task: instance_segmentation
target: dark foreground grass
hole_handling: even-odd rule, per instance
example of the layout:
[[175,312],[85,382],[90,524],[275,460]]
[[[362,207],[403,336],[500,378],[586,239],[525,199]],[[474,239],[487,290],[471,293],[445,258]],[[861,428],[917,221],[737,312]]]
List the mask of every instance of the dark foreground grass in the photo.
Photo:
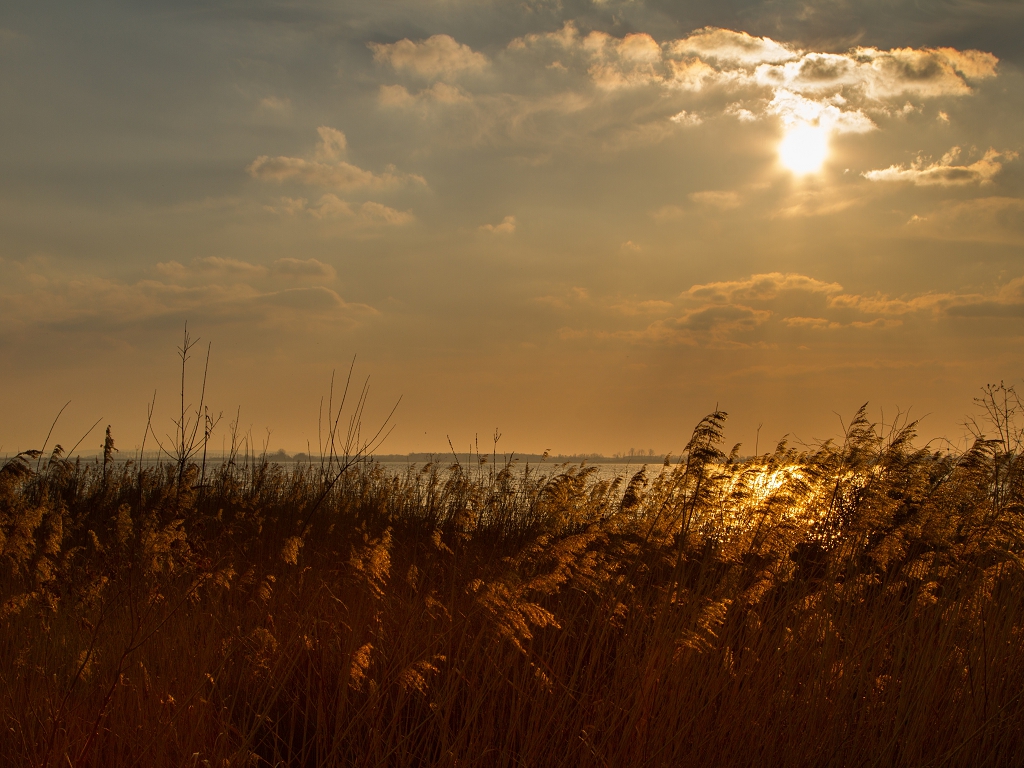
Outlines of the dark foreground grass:
[[718,452],[723,413],[703,420],[678,464],[639,473],[623,486],[597,479],[587,467],[562,467],[547,475],[510,468],[429,466],[394,477],[371,463],[284,468],[256,461],[210,468],[85,464],[26,454],[0,469],[0,753],[6,766],[1012,766],[1024,763],[1024,465],[1008,443],[980,440],[963,453],[915,449],[911,427],[881,435],[860,413],[843,442],[801,452],[785,449],[740,463]]

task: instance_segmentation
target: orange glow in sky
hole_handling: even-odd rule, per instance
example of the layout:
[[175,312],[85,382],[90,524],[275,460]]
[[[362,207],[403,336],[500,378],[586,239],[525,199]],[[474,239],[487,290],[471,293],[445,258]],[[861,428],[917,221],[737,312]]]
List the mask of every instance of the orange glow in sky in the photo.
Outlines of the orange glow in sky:
[[168,431],[182,400],[175,353],[187,320],[191,335],[212,344],[206,402],[225,417],[211,445],[217,446],[231,420],[257,444],[294,453],[317,443],[319,401],[357,355],[354,381],[372,377],[365,421],[378,422],[402,398],[384,451],[447,453],[500,430],[499,451],[570,453],[680,452],[697,422],[717,406],[730,413],[726,438],[745,447],[832,437],[864,402],[875,420],[912,407],[924,437],[958,437],[980,387],[990,381],[1022,385],[1024,350],[1024,2],[952,0],[924,15],[918,2],[579,0],[274,0],[42,2],[0,4],[0,396],[9,404],[0,433],[0,454],[39,446],[66,401],[50,441],[73,446],[98,418],[100,426],[82,445],[96,451],[106,424],[125,452],[140,444],[155,390],[157,433]]

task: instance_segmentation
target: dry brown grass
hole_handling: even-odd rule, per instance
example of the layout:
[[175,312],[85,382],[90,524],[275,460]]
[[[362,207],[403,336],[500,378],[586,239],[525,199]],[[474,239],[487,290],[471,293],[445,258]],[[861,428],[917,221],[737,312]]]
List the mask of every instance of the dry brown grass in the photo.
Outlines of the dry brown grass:
[[23,456],[0,469],[0,751],[9,765],[48,766],[1009,766],[1024,762],[1024,515],[1020,457],[1012,444],[980,440],[961,454],[914,448],[912,426],[882,434],[859,413],[843,442],[800,452],[785,448],[742,463],[719,452],[724,413],[701,422],[679,464],[638,474],[625,487],[596,478],[588,467],[564,467],[546,475],[521,470],[430,466],[395,477],[376,466],[283,468],[256,461],[223,464],[200,481],[200,468],[69,463],[58,456]]

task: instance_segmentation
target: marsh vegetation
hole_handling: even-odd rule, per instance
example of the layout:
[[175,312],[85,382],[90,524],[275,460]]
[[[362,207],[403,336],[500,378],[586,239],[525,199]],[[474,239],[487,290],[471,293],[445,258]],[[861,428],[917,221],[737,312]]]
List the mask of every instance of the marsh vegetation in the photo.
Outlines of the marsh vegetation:
[[329,453],[326,461],[282,467],[249,455],[203,466],[199,453],[161,466],[65,460],[59,451],[22,453],[0,469],[0,752],[8,765],[69,766],[1011,766],[1024,759],[1024,478],[1012,389],[988,388],[986,434],[961,451],[917,447],[912,423],[881,430],[861,410],[838,442],[739,459],[722,452],[724,413],[705,417],[674,464],[643,468],[625,482],[598,478],[587,465],[523,470],[511,465],[428,464],[394,475],[371,462]]

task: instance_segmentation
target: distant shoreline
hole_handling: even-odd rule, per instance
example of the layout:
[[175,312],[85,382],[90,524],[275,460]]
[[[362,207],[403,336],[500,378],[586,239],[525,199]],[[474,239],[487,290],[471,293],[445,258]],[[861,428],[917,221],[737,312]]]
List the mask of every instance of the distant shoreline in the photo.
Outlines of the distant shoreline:
[[[501,454],[481,453],[478,457],[503,464],[508,462],[538,464],[577,464],[581,463],[594,464],[663,464],[666,457],[662,455],[607,456],[600,454],[547,455],[539,454],[499,453]],[[477,460],[477,453],[445,453],[377,454],[371,458],[382,463],[394,463],[407,462],[412,463],[445,462],[457,457],[460,462]]]
[[[371,454],[365,458],[379,463],[394,464],[403,463],[421,465],[428,463],[449,463],[455,461],[471,464],[482,458],[486,463],[543,464],[549,465],[576,464],[660,465],[668,458],[671,463],[678,462],[678,456],[660,454],[654,455],[619,455],[607,456],[595,453],[579,454],[551,454],[547,455],[531,453],[453,453],[449,451],[436,453],[420,452],[405,454]],[[272,453],[248,453],[248,460],[265,460],[271,463],[320,463],[320,455],[301,452],[292,454],[279,450]],[[65,458],[89,461],[102,459],[101,452],[75,453]],[[155,451],[147,451],[143,457],[144,462],[170,461],[168,457]],[[125,450],[118,453],[114,461],[139,460],[138,452]],[[229,458],[229,454],[211,453],[206,456],[206,464],[223,462]],[[14,453],[1,456],[0,461],[7,461],[14,457]],[[245,458],[244,452],[235,455],[236,462]],[[196,463],[202,463],[202,457],[192,459]]]

